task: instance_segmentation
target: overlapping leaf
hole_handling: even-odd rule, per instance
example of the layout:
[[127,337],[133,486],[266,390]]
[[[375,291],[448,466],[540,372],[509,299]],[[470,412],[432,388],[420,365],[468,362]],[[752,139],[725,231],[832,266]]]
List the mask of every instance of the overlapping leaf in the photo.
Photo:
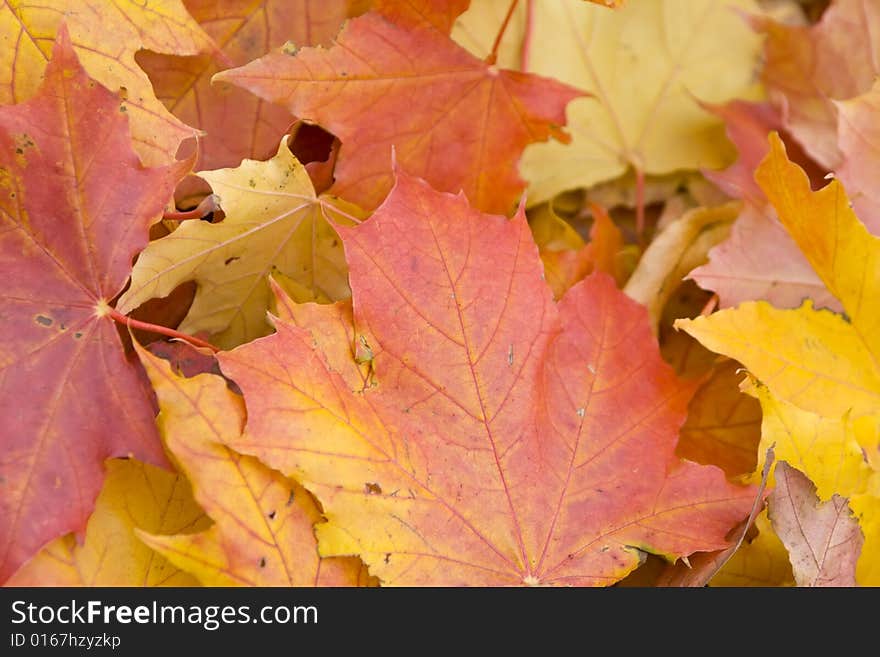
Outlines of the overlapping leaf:
[[740,204],[729,203],[713,207],[698,207],[688,211],[665,227],[655,238],[641,257],[637,268],[628,280],[624,289],[627,294],[647,307],[652,325],[656,329],[662,313],[668,302],[679,287],[685,275],[699,264],[705,262],[709,249],[727,237]]
[[[835,0],[814,26],[793,26],[762,19],[754,21],[757,29],[766,36],[762,76],[769,90],[770,106],[738,103],[714,110],[721,112],[738,147],[742,165],[711,177],[729,190],[735,176],[742,184],[731,193],[740,197],[744,191],[748,206],[729,240],[712,252],[710,264],[692,273],[701,285],[720,294],[722,308],[747,300],[763,299],[783,308],[796,308],[804,297],[812,298],[816,306],[840,310],[840,304],[817,279],[790,238],[780,228],[773,211],[760,191],[749,183],[753,169],[766,152],[766,141],[760,131],[783,130],[791,158],[806,168],[814,184],[822,184],[821,177],[831,168],[844,184],[860,219],[874,235],[880,232],[880,217],[872,183],[880,158],[874,145],[874,111],[877,101],[871,86],[877,72],[878,32],[880,15],[875,4],[858,0]],[[742,130],[750,122],[752,130]]]
[[871,0],[834,0],[819,22],[809,27],[783,25],[767,20],[756,21],[757,26],[765,35],[763,78],[771,99],[782,110],[785,125],[808,153],[822,165],[832,168],[840,163],[837,110],[834,101],[852,98],[868,91],[877,75],[880,50],[877,28],[880,24],[880,7]]
[[[880,234],[880,196],[876,189],[877,176],[880,171],[880,142],[878,138],[877,117],[880,112],[880,83],[875,82],[872,88],[864,94],[848,100],[835,103],[838,115],[838,145],[841,153],[842,161],[836,172],[845,186],[858,216],[874,235]],[[880,27],[880,13],[876,22]]]
[[777,211],[781,220],[827,287],[839,299],[848,315],[848,320],[830,312],[815,310],[809,300],[797,311],[778,310],[764,302],[743,303],[735,310],[725,311],[691,322],[683,321],[680,325],[714,351],[724,353],[743,363],[779,398],[828,417],[837,418],[850,411],[858,415],[876,411],[880,406],[880,316],[877,306],[880,290],[880,239],[870,235],[852,211],[840,183],[835,180],[818,192],[812,192],[807,177],[800,168],[788,161],[781,141],[774,135],[770,153],[755,175]]
[[140,256],[132,274],[132,283],[119,302],[120,311],[128,312],[150,298],[166,296],[183,281],[194,280],[199,284],[195,299],[180,329],[189,333],[208,331],[219,346],[230,347],[270,332],[264,315],[271,302],[266,276],[271,273],[283,274],[290,290],[302,301],[318,300],[324,302],[349,296],[344,257],[339,239],[328,221],[343,225],[355,223],[364,215],[359,209],[338,199],[316,194],[307,172],[291,153],[283,138],[275,157],[265,162],[245,160],[238,168],[199,172],[219,197],[226,216],[221,223],[185,222],[169,235],[150,244]]
[[[522,42],[509,46],[524,62],[524,70],[551,76],[590,93],[591,97],[575,100],[568,107],[567,116],[573,139],[571,145],[549,143],[530,146],[523,156],[522,171],[529,184],[529,202],[545,201],[564,190],[587,186],[621,176],[630,166],[649,174],[662,174],[681,169],[720,168],[732,158],[720,120],[702,107],[699,101],[719,103],[729,99],[754,94],[753,77],[761,42],[737,12],[758,13],[758,5],[750,0],[654,0],[650,2],[629,2],[615,12],[586,3],[551,0],[535,4],[530,18],[529,47],[524,54]],[[459,31],[469,35],[469,46],[485,53],[495,37],[483,15],[500,13],[510,3],[477,2],[463,18]],[[517,18],[526,21],[525,10]],[[537,46],[552,43],[552,48]]]
[[745,207],[732,226],[729,237],[709,251],[709,262],[694,269],[688,276],[699,283],[702,288],[713,291],[719,295],[721,307],[730,307],[746,301],[763,300],[778,308],[795,308],[802,305],[804,299],[811,299],[815,306],[839,311],[840,303],[821,281],[771,210],[765,207],[759,208],[749,204]]
[[558,299],[572,286],[593,271],[603,271],[613,276],[621,283],[625,275],[619,258],[623,245],[623,236],[606,211],[597,205],[592,206],[593,223],[590,232],[590,242],[586,243],[574,228],[556,214],[551,204],[547,204],[529,218],[529,224],[543,262],[545,279],[553,291],[554,297]]
[[[606,274],[594,274],[570,290],[556,306],[541,275],[541,263],[522,213],[511,221],[471,210],[464,197],[438,193],[423,182],[399,173],[394,191],[367,223],[342,230],[353,292],[354,344],[337,342],[278,317],[276,333],[220,355],[221,367],[244,391],[248,417],[245,434],[231,445],[297,478],[320,499],[329,522],[317,528],[323,556],[359,554],[385,585],[611,584],[638,565],[642,549],[672,557],[726,546],[725,533],[749,513],[756,491],[727,483],[720,470],[679,460],[673,450],[693,386],[678,381],[658,355],[643,309],[620,293]],[[313,325],[339,326],[340,307],[313,307]],[[368,359],[373,374],[365,381],[356,370],[332,365],[352,361]]]
[[875,460],[865,455],[876,453],[880,440],[880,361],[878,294],[880,290],[880,240],[870,234],[853,212],[841,184],[836,180],[814,193],[804,172],[788,160],[781,140],[773,134],[770,152],[756,172],[756,179],[775,208],[781,220],[827,287],[840,301],[847,314],[846,318],[825,310],[815,310],[809,300],[797,310],[777,310],[765,302],[751,302],[695,320],[680,320],[676,323],[713,350],[738,359],[759,379],[757,391],[763,410],[762,446],[776,443],[777,457],[793,464],[817,485],[820,498],[826,500],[836,493],[848,498],[866,538],[856,577],[861,584],[876,584],[880,569],[876,555],[880,532],[880,501]]
[[113,91],[122,90],[132,121],[131,127],[136,150],[147,165],[166,164],[174,158],[181,141],[195,135],[195,131],[172,116],[155,97],[148,78],[135,61],[135,54],[142,48],[169,54],[192,55],[213,50],[214,44],[187,13],[180,0],[125,0],[108,3],[102,0],[48,0],[38,3],[11,0],[0,6],[0,40],[4,45],[0,58],[0,103],[24,102],[35,93],[43,76],[56,34],[62,22],[66,23],[77,55],[89,75]]
[[198,580],[176,567],[145,545],[135,534],[136,529],[158,533],[183,533],[200,531],[211,523],[193,499],[189,484],[183,476],[133,460],[112,459],[107,462],[107,476],[88,523],[82,543],[72,534],[56,539],[18,570],[7,582],[7,586],[198,586]]
[[30,101],[0,108],[0,276],[2,280],[0,324],[4,338],[0,351],[0,415],[3,419],[3,445],[0,460],[0,582],[49,541],[67,532],[82,530],[101,487],[106,457],[132,455],[151,463],[166,462],[152,422],[151,397],[140,370],[126,359],[107,304],[126,283],[133,255],[147,243],[149,225],[159,217],[176,184],[192,163],[182,162],[165,168],[143,169],[131,147],[127,117],[121,100],[87,76],[77,59],[65,31],[61,31],[41,89]]
[[266,159],[272,155],[281,136],[293,121],[290,113],[278,106],[266,102],[228,84],[211,84],[211,77],[220,70],[245,64],[290,41],[299,47],[320,45],[329,46],[343,22],[354,8],[352,0],[226,0],[221,3],[211,0],[184,0],[184,4],[193,17],[218,46],[218,51],[197,56],[181,57],[148,52],[139,54],[138,61],[148,73],[157,95],[174,115],[186,124],[199,128],[207,134],[199,143],[199,169],[212,169],[237,166],[243,158]]
[[420,20],[413,11],[434,17],[438,12],[435,0],[410,0],[406,2],[381,3],[399,11],[371,12],[347,22],[332,47],[276,51],[243,67],[218,74],[214,79],[233,83],[286,108],[301,118],[318,123],[344,142],[335,171],[336,182],[330,191],[369,210],[380,204],[392,185],[392,148],[399,163],[444,191],[464,191],[473,204],[486,211],[507,212],[515,205],[524,186],[514,164],[527,144],[552,138],[565,142],[569,138],[561,129],[567,102],[583,93],[556,81],[497,68],[494,64],[476,59],[449,39],[447,21]]
[[786,548],[773,531],[766,509],[757,518],[755,524],[758,534],[747,543],[741,546],[724,565],[720,572],[712,578],[710,585],[722,587],[786,587],[795,585],[794,579]]
[[362,562],[355,558],[319,558],[313,526],[321,520],[321,512],[307,491],[251,457],[240,456],[222,443],[233,442],[240,432],[245,419],[244,406],[240,396],[231,393],[222,377],[203,373],[189,380],[174,374],[168,364],[143,350],[138,350],[158,396],[160,407],[159,421],[166,444],[182,469],[192,481],[196,499],[216,523],[206,531],[167,536],[149,527],[139,533],[145,542],[182,569],[193,574],[206,586],[346,586],[371,584],[371,580]]
[[[766,300],[776,307],[791,308],[799,306],[804,298],[811,298],[817,306],[838,310],[840,305],[812,269],[803,254],[776,218],[776,212],[754,179],[754,171],[768,152],[767,136],[772,131],[782,128],[782,121],[775,109],[768,104],[735,101],[711,109],[725,121],[728,136],[738,149],[738,159],[724,171],[707,171],[706,175],[729,195],[744,200],[744,206],[727,239],[709,251],[709,262],[693,270],[688,276],[704,288],[718,294],[720,307],[726,308],[748,300]],[[793,142],[793,157],[801,155],[800,161],[808,161]],[[814,173],[814,177],[821,179],[821,174]]]
[[776,487],[769,497],[769,515],[774,528],[789,550],[795,578],[799,586],[856,586],[855,574],[856,564],[862,548],[863,538],[857,522],[852,516],[846,500],[835,494],[827,503],[817,500],[814,486],[801,472],[782,461],[776,467]]

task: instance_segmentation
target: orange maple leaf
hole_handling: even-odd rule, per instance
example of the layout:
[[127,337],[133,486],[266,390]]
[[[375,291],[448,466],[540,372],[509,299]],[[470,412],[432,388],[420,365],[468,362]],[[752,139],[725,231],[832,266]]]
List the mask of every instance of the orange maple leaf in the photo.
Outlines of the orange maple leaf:
[[[307,306],[303,313],[281,298],[275,333],[219,355],[222,370],[242,388],[247,406],[247,429],[231,445],[298,479],[319,498],[329,522],[317,528],[322,556],[360,555],[385,585],[607,585],[624,577],[648,551],[672,557],[727,547],[726,533],[750,512],[756,489],[729,484],[719,469],[680,460],[673,452],[694,384],[679,381],[660,357],[643,307],[625,297],[608,275],[597,273],[571,288],[557,306],[542,275],[542,265],[522,209],[513,220],[476,212],[463,197],[437,192],[423,181],[399,173],[393,191],[371,219],[354,228],[340,228],[350,268],[354,322],[345,330],[345,306]],[[357,363],[372,367],[366,379]],[[337,339],[350,331],[352,340]]]
[[300,118],[320,124],[344,142],[335,170],[336,182],[330,191],[369,210],[379,205],[393,184],[391,163],[392,147],[400,164],[419,174],[440,190],[455,192],[462,190],[478,208],[492,212],[510,212],[525,185],[514,166],[526,145],[553,137],[566,143],[570,137],[562,131],[566,103],[584,93],[548,78],[501,69],[468,53],[449,38],[450,14],[438,14],[434,3],[427,0],[382,3],[383,13],[374,11],[348,21],[331,48],[289,48],[275,51],[247,65],[216,74],[213,80],[232,82],[262,98],[280,104]]

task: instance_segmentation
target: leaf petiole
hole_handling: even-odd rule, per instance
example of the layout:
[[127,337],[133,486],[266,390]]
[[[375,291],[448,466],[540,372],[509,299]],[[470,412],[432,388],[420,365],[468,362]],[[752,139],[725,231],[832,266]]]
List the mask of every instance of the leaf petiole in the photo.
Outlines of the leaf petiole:
[[119,324],[129,327],[147,331],[183,340],[197,347],[209,348],[213,353],[218,353],[220,349],[208,342],[196,337],[185,334],[170,328],[134,319],[122,314],[114,308],[110,307],[107,315]]
[[519,0],[512,0],[506,15],[493,44],[492,50],[485,60],[489,65],[494,65],[497,60],[498,51],[504,35],[515,10],[518,4]]
[[644,170],[639,166],[635,166],[635,173],[636,231],[638,242],[641,247],[645,246],[644,234],[645,226],[645,177]]

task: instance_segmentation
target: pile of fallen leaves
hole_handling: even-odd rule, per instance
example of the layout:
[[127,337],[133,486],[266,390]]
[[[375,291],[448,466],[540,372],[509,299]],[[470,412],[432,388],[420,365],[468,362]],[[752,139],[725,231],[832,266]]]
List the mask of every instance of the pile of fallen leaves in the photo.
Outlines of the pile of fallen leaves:
[[0,6],[0,528],[0,581],[8,585],[764,585],[880,585],[880,166],[880,4],[869,0],[223,0],[50,0]]

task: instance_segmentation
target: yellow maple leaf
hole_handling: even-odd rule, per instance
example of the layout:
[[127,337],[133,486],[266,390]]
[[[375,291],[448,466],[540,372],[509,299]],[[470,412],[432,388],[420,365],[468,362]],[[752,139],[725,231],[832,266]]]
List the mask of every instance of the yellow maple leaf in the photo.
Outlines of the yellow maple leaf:
[[112,459],[107,461],[107,477],[87,526],[84,539],[79,542],[74,534],[68,534],[53,541],[19,569],[7,582],[6,586],[198,586],[198,581],[146,546],[136,535],[136,529],[162,533],[180,533],[198,531],[208,526],[210,521],[193,499],[189,484],[184,477],[138,461]]
[[782,142],[775,133],[771,138],[771,151],[757,170],[756,179],[776,209],[780,219],[829,290],[841,301],[848,317],[813,308],[810,299],[796,310],[779,310],[764,302],[751,302],[695,320],[680,320],[675,323],[710,348],[742,362],[777,398],[826,417],[838,419],[847,411],[856,416],[880,411],[880,239],[871,235],[853,212],[841,184],[835,180],[817,192],[812,191],[806,174],[788,159]]
[[[704,109],[699,102],[720,103],[735,97],[758,97],[761,93],[754,77],[761,46],[760,37],[752,31],[740,13],[760,13],[755,0],[654,0],[628,3],[613,12],[594,4],[553,1],[535,3],[529,17],[524,8],[515,16],[501,45],[498,62],[552,77],[590,93],[591,97],[575,99],[567,107],[567,123],[573,138],[571,144],[532,144],[525,150],[520,169],[529,184],[528,201],[536,204],[568,189],[585,187],[623,175],[631,166],[647,174],[663,174],[683,169],[721,168],[734,156],[719,119]],[[480,57],[488,53],[509,4],[508,0],[483,0],[460,17],[452,36]]]
[[212,186],[227,217],[218,224],[196,221],[185,222],[169,235],[150,244],[140,255],[132,273],[131,285],[118,304],[120,312],[127,313],[151,298],[167,296],[178,284],[191,279],[197,282],[199,291],[179,330],[193,334],[204,330],[214,335],[213,342],[226,349],[271,332],[264,316],[271,303],[267,274],[279,273],[287,291],[299,301],[325,302],[345,298],[350,294],[342,245],[328,221],[347,226],[358,222],[364,215],[357,207],[331,197],[317,195],[305,169],[290,152],[283,137],[276,155],[269,161],[244,160],[239,167],[198,173]]
[[785,226],[829,290],[839,299],[847,314],[846,318],[826,310],[814,309],[809,299],[799,309],[779,310],[764,302],[750,302],[694,320],[677,320],[675,324],[701,341],[706,347],[742,362],[757,380],[753,389],[763,410],[762,437],[759,454],[773,443],[778,457],[804,472],[816,485],[819,498],[824,501],[837,494],[848,498],[866,539],[857,568],[857,581],[864,585],[880,584],[880,497],[878,491],[877,453],[880,446],[880,326],[880,239],[871,236],[852,210],[842,186],[836,179],[816,193],[811,190],[807,175],[787,158],[783,143],[775,132],[770,139],[771,148],[755,176]]
[[214,44],[187,12],[180,0],[163,1],[125,0],[106,2],[99,0],[47,0],[38,4],[11,0],[0,5],[0,43],[5,43],[0,56],[0,104],[21,103],[35,93],[41,81],[59,25],[63,22],[67,25],[75,51],[89,75],[112,91],[122,90],[125,101],[124,109],[130,116],[135,149],[147,166],[165,164],[174,158],[181,141],[196,134],[195,130],[174,117],[155,96],[149,79],[134,60],[140,49],[176,55],[191,55],[214,50]]

